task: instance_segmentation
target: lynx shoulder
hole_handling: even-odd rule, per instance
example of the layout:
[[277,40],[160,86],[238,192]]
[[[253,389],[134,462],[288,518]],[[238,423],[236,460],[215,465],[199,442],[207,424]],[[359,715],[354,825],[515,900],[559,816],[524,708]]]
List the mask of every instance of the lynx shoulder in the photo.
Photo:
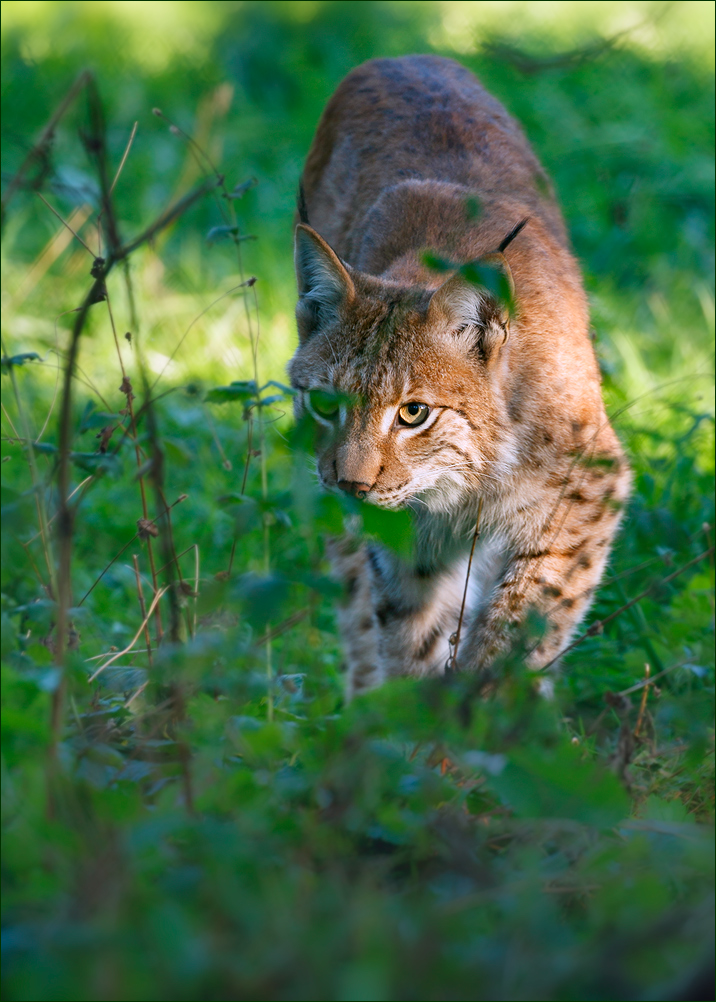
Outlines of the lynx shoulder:
[[[598,369],[589,336],[587,301],[551,185],[519,127],[470,72],[453,61],[430,55],[370,61],[343,80],[324,111],[302,175],[302,221],[296,231],[299,345],[289,367],[299,412],[308,407],[317,421],[317,474],[326,489],[347,491],[377,506],[412,509],[417,541],[415,560],[406,564],[375,545],[330,544],[334,570],[345,581],[347,599],[340,613],[351,694],[397,674],[429,675],[444,671],[462,607],[463,618],[457,668],[487,672],[532,609],[542,617],[546,629],[527,657],[534,669],[554,662],[587,611],[601,577],[629,489],[629,468],[603,408]],[[463,604],[467,566],[478,513],[480,535]],[[426,250],[451,265],[447,274],[426,266]],[[486,265],[504,279],[489,288],[479,282]],[[500,284],[512,294],[496,295]]]

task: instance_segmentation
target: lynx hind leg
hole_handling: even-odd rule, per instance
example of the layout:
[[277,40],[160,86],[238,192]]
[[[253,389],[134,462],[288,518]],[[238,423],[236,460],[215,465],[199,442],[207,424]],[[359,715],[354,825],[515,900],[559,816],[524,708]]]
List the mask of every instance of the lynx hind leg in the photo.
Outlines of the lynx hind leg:
[[346,691],[348,699],[361,692],[377,687],[383,682],[385,675],[381,665],[378,650],[378,626],[375,615],[370,572],[365,548],[361,546],[356,549],[352,541],[344,539],[333,539],[328,542],[326,548],[334,579],[345,586],[346,592],[343,602],[338,611],[338,619],[347,665]]

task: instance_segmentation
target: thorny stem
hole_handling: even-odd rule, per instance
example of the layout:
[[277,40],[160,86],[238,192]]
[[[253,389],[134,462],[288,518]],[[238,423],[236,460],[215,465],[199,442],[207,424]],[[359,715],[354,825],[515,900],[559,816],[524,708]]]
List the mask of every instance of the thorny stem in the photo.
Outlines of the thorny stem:
[[[143,464],[141,450],[138,439],[133,403],[134,396],[131,382],[127,376],[123,360],[108,289],[105,288],[105,297],[116,351],[122,375],[122,383],[119,390],[125,395],[130,422],[130,436],[134,444],[136,462],[139,473],[138,478],[142,508],[143,518],[146,524],[149,518],[144,477],[141,472]],[[147,535],[146,542],[154,595],[158,590],[158,581],[151,538]],[[158,602],[155,611],[156,640],[158,646],[161,642],[163,633],[160,604]],[[118,170],[115,180],[120,175]]]
[[[59,496],[57,518],[58,558],[57,587],[57,618],[55,636],[55,663],[60,669],[64,668],[68,623],[68,613],[71,606],[71,566],[73,535],[74,511],[69,505],[70,483],[70,464],[72,401],[72,386],[79,348],[80,338],[90,306],[97,301],[104,284],[104,276],[101,272],[95,279],[75,318],[65,365],[59,420],[58,441],[59,462],[57,479]],[[66,685],[66,674],[62,670],[60,680],[52,695],[51,712],[51,739],[49,748],[50,766],[48,773],[48,814],[54,814],[54,796],[53,791],[56,768],[57,748],[62,730]]]

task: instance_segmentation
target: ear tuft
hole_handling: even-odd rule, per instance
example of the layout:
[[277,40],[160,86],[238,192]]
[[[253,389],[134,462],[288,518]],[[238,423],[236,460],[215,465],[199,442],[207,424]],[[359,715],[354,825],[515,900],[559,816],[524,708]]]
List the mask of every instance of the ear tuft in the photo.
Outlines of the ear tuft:
[[300,339],[304,340],[338,317],[343,306],[353,299],[355,290],[349,271],[326,242],[317,232],[307,225],[300,224],[296,227],[295,242],[295,264],[299,296],[296,314]]

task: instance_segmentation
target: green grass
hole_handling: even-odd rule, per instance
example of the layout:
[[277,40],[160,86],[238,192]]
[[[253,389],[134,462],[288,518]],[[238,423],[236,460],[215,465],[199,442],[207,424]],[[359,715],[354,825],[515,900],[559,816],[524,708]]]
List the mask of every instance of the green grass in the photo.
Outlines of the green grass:
[[[288,2],[81,5],[3,4],[3,181],[5,185],[81,69],[94,67],[105,110],[111,176],[138,121],[137,134],[113,195],[121,235],[127,241],[205,176],[184,141],[150,110],[155,107],[198,139],[233,187],[253,177],[259,182],[233,204],[242,234],[243,277],[232,239],[216,239],[225,200],[205,197],[130,259],[135,320],[120,267],[107,279],[110,302],[138,413],[146,402],[141,365],[156,402],[138,417],[139,470],[107,307],[102,301],[89,309],[73,386],[71,486],[75,494],[70,649],[57,665],[59,522],[37,535],[58,508],[58,421],[71,324],[90,285],[91,255],[74,240],[41,256],[64,228],[28,185],[9,204],[3,238],[3,356],[40,356],[3,367],[3,992],[7,999],[667,999],[690,996],[690,983],[708,975],[713,938],[713,554],[700,558],[713,545],[713,111],[712,4]],[[296,182],[321,108],[342,76],[363,58],[433,50],[465,62],[520,121],[555,182],[586,281],[608,408],[635,468],[634,494],[590,622],[605,619],[646,593],[569,653],[552,702],[537,698],[516,650],[493,697],[478,700],[470,678],[395,682],[345,707],[334,609],[337,593],[323,558],[324,535],[341,528],[341,507],[320,495],[310,472],[310,429],[292,426],[290,399],[277,388],[223,393],[210,390],[255,377],[251,338],[257,343],[258,381],[283,383],[294,341],[291,230]],[[59,126],[50,158],[27,175],[64,218],[88,216],[80,235],[97,250],[98,177],[79,137],[88,120],[83,96]],[[150,620],[151,664],[143,641],[87,683],[106,657],[127,648],[143,622],[133,560],[136,556],[145,608],[153,598],[149,545],[161,585],[162,645]],[[157,480],[172,511],[157,538],[137,538],[144,484],[150,520],[158,515]],[[388,515],[367,527],[391,539],[402,529]],[[594,42],[633,29],[599,53]],[[655,679],[641,708],[646,663]],[[97,451],[106,427],[115,427],[105,455]]]

